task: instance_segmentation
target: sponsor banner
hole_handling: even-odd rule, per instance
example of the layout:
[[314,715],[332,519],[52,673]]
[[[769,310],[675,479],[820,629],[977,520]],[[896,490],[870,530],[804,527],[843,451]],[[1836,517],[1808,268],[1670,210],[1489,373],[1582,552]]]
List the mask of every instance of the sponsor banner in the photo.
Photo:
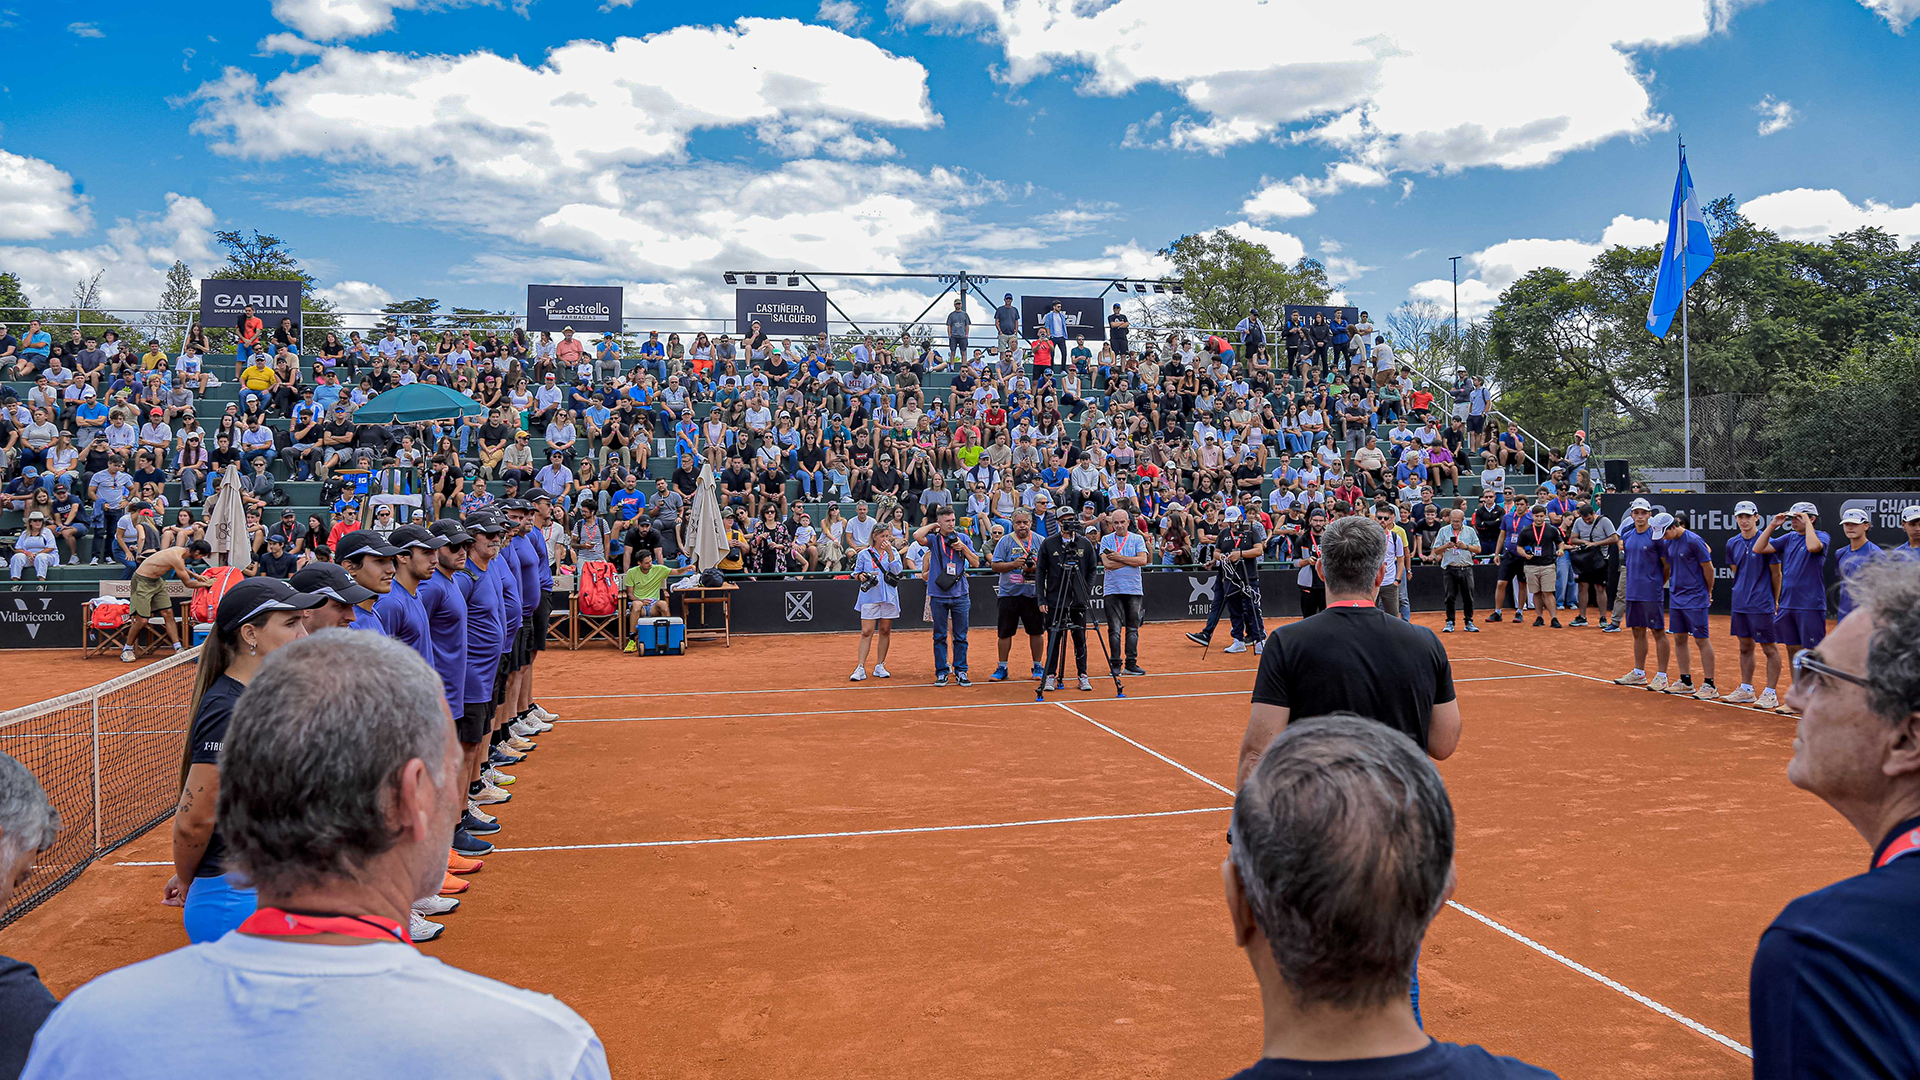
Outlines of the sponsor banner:
[[[1843,511],[1863,508],[1869,515],[1868,540],[1885,548],[1906,542],[1899,515],[1904,507],[1920,504],[1920,492],[1825,492],[1807,493],[1777,492],[1749,494],[1717,494],[1663,493],[1638,496],[1631,494],[1606,494],[1601,497],[1601,511],[1621,529],[1632,527],[1628,509],[1634,498],[1646,497],[1657,513],[1666,512],[1705,540],[1713,553],[1717,581],[1711,611],[1724,614],[1731,610],[1731,572],[1725,557],[1727,539],[1739,533],[1732,507],[1740,501],[1753,501],[1764,519],[1788,510],[1795,502],[1812,502],[1818,510],[1816,529],[1828,533],[1834,545],[1845,543],[1839,521]],[[1830,557],[1825,565],[1831,614],[1836,610],[1837,563]]]
[[1026,295],[1019,298],[1022,334],[1027,340],[1033,340],[1042,335],[1042,317],[1049,312],[1055,302],[1060,302],[1067,325],[1067,340],[1071,343],[1076,334],[1083,334],[1091,349],[1106,338],[1106,317],[1099,297],[1051,296],[1038,296]]
[[828,309],[827,296],[824,292],[789,289],[736,289],[736,325],[742,338],[749,335],[753,321],[759,321],[763,333],[770,338],[813,338],[828,329]]
[[547,331],[557,334],[570,325],[578,334],[597,333],[618,333],[622,330],[624,289],[619,286],[541,285],[529,284],[527,288],[527,329],[531,332]]
[[0,649],[20,649],[79,648],[83,645],[83,608],[90,594],[79,591],[50,591],[41,586],[0,586]]
[[302,283],[296,280],[202,279],[201,284],[200,324],[209,329],[234,328],[249,303],[253,306],[255,315],[263,323],[263,337],[269,339],[283,316],[292,318],[296,327],[302,327]]

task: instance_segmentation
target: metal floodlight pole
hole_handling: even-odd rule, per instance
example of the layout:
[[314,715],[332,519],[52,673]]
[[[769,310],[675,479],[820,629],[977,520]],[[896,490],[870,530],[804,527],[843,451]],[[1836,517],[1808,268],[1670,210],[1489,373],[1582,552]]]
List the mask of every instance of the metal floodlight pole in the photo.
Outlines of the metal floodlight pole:
[[1454,361],[1456,369],[1460,366],[1461,361],[1460,350],[1461,341],[1459,323],[1458,277],[1458,266],[1461,256],[1449,257],[1452,271],[1454,348]]

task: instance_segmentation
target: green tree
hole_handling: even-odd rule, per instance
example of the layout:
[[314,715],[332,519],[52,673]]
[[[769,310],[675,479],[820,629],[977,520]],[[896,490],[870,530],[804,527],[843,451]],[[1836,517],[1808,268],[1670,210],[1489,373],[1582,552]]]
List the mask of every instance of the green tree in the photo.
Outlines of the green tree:
[[156,305],[157,310],[144,320],[143,328],[150,336],[159,338],[167,352],[177,352],[183,348],[187,329],[198,317],[199,299],[198,284],[187,265],[182,261],[176,260],[168,272],[166,282]]
[[0,325],[18,326],[23,327],[32,316],[30,302],[17,276],[10,272],[0,272]]
[[426,335],[442,326],[442,318],[439,314],[440,300],[430,298],[417,297],[410,300],[390,302],[382,307],[383,318],[378,328],[382,333],[391,328],[403,336],[409,332],[416,330]]
[[[296,280],[302,283],[302,328],[303,348],[317,346],[328,330],[338,330],[342,327],[331,301],[316,296],[317,279],[301,265],[290,247],[278,237],[253,230],[250,235],[236,230],[223,230],[215,233],[216,242],[225,253],[227,261],[210,276],[217,279],[260,280]],[[217,336],[223,338],[230,336],[231,328]]]
[[1253,308],[1260,309],[1268,326],[1279,327],[1278,313],[1284,304],[1325,304],[1331,291],[1323,265],[1304,257],[1289,265],[1279,261],[1265,245],[1254,243],[1220,228],[1211,232],[1182,236],[1159,253],[1173,263],[1183,291],[1171,303],[1174,319],[1188,326],[1215,329],[1231,329]]

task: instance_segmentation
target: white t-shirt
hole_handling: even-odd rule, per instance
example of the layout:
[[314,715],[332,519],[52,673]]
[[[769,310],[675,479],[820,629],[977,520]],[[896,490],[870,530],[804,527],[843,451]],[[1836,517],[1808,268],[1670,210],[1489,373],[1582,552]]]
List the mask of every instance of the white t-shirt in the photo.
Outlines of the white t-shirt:
[[[279,1080],[409,1080],[446,1074],[452,1061],[463,1080],[596,1080],[610,1076],[603,1047],[589,1024],[559,1000],[454,968],[400,943],[329,947],[231,932],[216,941],[177,950],[103,975],[72,993],[41,1027],[23,1076],[41,1080],[78,1076],[174,1080],[185,1070],[196,1076],[250,1076],[269,1071]],[[486,1053],[472,1053],[474,1032],[486,1032]],[[191,1002],[191,1022],[182,1022],[182,1002]]]

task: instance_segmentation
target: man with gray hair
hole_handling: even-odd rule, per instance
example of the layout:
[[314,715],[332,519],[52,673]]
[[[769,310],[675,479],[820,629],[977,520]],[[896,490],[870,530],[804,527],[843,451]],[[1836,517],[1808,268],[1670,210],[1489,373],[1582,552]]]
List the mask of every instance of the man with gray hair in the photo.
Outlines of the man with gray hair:
[[1453,886],[1454,820],[1450,800],[1438,772],[1407,737],[1349,712],[1295,722],[1279,734],[1241,781],[1231,819],[1230,852],[1221,869],[1236,943],[1245,951],[1260,986],[1264,1017],[1262,1059],[1234,1080],[1270,1080],[1324,1075],[1357,1078],[1419,1077],[1482,1080],[1552,1077],[1539,1068],[1471,1046],[1439,1042],[1424,1033],[1408,993],[1422,940]]
[[[252,879],[260,898],[257,912],[227,936],[106,974],[73,993],[40,1029],[25,1077],[112,1076],[130,1080],[196,1075],[245,1076],[269,1071],[283,1080],[442,1075],[454,1060],[463,1079],[595,1080],[609,1076],[603,1048],[589,1024],[557,1000],[460,971],[418,953],[405,932],[411,902],[440,888],[449,834],[466,803],[466,776],[439,678],[413,649],[378,635],[329,629],[272,652],[237,702],[222,752],[219,812],[231,864]],[[472,1055],[474,1032],[486,1032],[487,1053]],[[193,1003],[192,1023],[181,1023],[182,1001]]]
[[1760,938],[1749,979],[1754,1078],[1920,1076],[1920,895],[1920,563],[1879,559],[1850,579],[1857,607],[1815,646],[1794,655],[1788,705],[1800,714],[1787,773],[1789,782],[1820,797],[1852,825],[1872,850],[1868,870],[1789,903]]
[[[0,752],[0,911],[6,910],[16,889],[29,878],[37,854],[51,848],[59,827],[59,818],[36,779],[22,763]],[[36,1032],[57,1004],[31,965],[0,955],[0,1080],[14,1080],[21,1072]]]

